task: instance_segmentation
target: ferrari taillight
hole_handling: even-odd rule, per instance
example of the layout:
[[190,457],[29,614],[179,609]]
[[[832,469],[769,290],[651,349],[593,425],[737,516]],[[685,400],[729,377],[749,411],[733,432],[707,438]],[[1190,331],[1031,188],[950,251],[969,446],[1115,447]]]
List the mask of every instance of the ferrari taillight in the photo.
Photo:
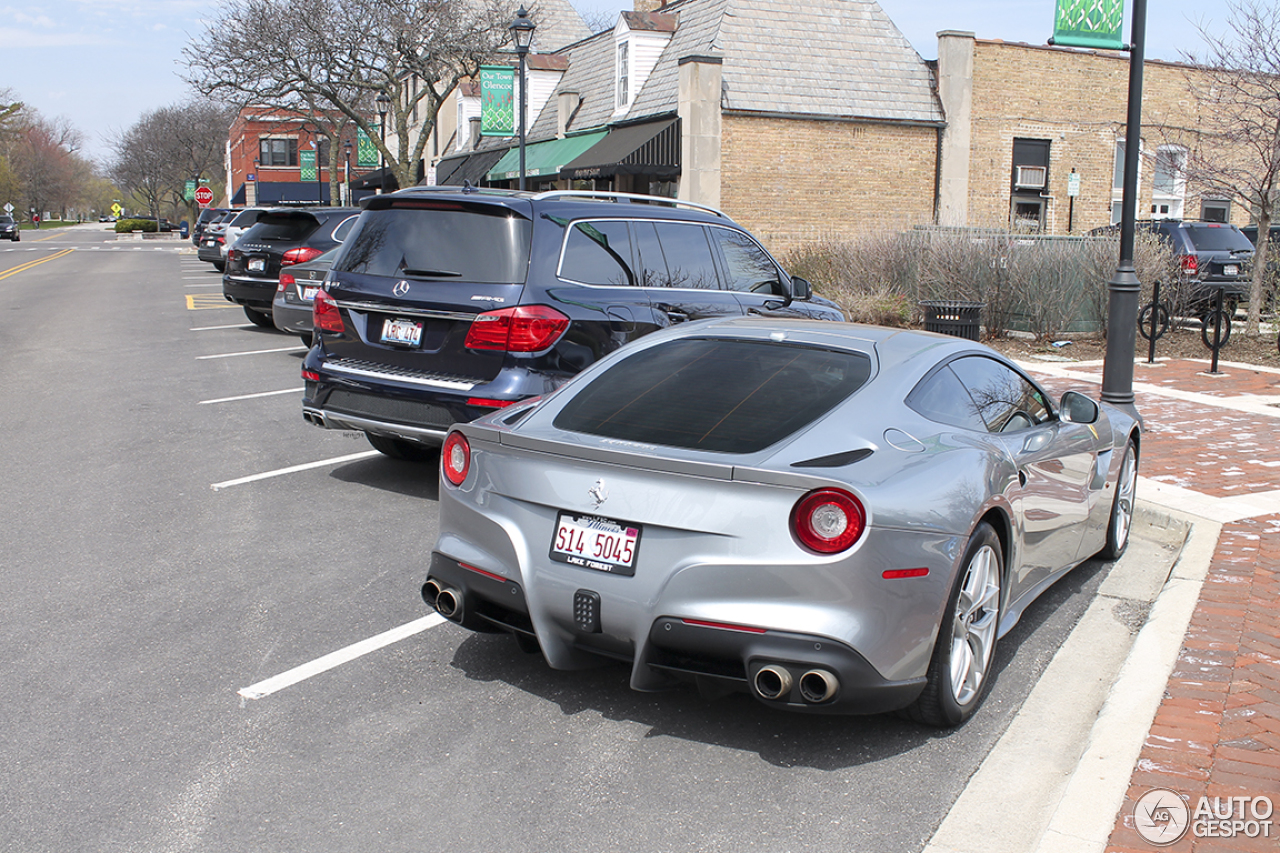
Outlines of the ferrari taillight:
[[797,502],[791,513],[791,527],[795,537],[806,547],[821,554],[832,554],[846,550],[856,543],[865,531],[866,515],[864,507],[854,495],[839,489],[820,489],[808,493]]
[[443,475],[448,482],[455,486],[461,485],[465,480],[469,471],[470,459],[470,450],[469,443],[464,435],[460,432],[455,431],[450,434],[445,441],[441,453],[441,467]]

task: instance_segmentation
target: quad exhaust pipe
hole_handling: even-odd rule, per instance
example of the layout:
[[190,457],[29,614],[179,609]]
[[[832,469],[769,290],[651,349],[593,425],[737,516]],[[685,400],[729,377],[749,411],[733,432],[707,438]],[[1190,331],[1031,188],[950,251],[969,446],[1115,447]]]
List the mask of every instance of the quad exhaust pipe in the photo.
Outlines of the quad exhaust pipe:
[[464,610],[464,596],[462,592],[453,588],[444,586],[434,579],[429,579],[423,586],[421,592],[424,601],[442,616],[455,622],[462,622]]
[[822,669],[811,669],[804,672],[797,682],[788,668],[779,664],[767,664],[757,671],[752,683],[756,692],[761,698],[772,701],[788,699],[794,685],[798,684],[801,699],[808,704],[821,704],[831,701],[839,691],[839,680],[833,673]]
[[754,686],[759,695],[768,700],[775,700],[786,697],[791,691],[793,680],[790,672],[782,666],[771,664],[763,667],[757,672],[754,681]]

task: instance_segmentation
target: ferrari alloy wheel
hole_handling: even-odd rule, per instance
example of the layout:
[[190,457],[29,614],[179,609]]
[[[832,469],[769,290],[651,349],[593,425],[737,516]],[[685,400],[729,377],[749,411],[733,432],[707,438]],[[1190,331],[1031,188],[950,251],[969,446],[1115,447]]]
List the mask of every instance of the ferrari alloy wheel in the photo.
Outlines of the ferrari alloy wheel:
[[998,633],[1004,563],[1000,539],[990,524],[983,522],[975,530],[966,549],[957,581],[949,597],[929,668],[924,689],[913,705],[904,710],[904,716],[921,723],[941,727],[953,727],[963,722],[978,708],[989,687]]
[[1100,554],[1104,560],[1117,560],[1124,552],[1128,545],[1134,512],[1137,474],[1137,449],[1131,438],[1126,447],[1119,474],[1108,527],[1106,543]]

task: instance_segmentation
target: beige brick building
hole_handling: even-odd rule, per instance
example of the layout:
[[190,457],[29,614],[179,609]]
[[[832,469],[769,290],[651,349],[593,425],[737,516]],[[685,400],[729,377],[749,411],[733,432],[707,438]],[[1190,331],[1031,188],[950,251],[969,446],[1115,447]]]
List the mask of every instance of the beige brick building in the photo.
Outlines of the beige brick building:
[[[1006,227],[1010,222],[1052,234],[1080,233],[1118,221],[1122,171],[1118,164],[1124,145],[1129,65],[1126,54],[1010,43],[974,38],[973,33],[947,32],[939,33],[938,89],[948,121],[940,150],[939,224]],[[1186,181],[1177,167],[1192,145],[1200,107],[1193,95],[1193,78],[1200,73],[1194,66],[1148,60],[1144,72],[1138,218],[1202,218],[1246,224],[1249,212]]]

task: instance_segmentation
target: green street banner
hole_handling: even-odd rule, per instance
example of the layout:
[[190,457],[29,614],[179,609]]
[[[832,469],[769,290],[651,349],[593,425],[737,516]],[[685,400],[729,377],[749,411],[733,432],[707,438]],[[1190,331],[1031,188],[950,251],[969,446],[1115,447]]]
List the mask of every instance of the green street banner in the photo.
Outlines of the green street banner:
[[378,168],[380,162],[378,150],[373,140],[367,135],[363,129],[357,128],[357,168],[362,169]]
[[515,134],[514,81],[515,69],[510,66],[481,66],[480,71],[481,93],[481,136],[511,137]]
[[299,150],[300,181],[309,182],[317,180],[316,157],[316,150]]
[[185,182],[184,197],[187,202],[194,201],[196,188],[196,180],[190,179]]
[[1065,46],[1117,50],[1126,47],[1122,38],[1123,0],[1057,0],[1054,31],[1052,44]]

